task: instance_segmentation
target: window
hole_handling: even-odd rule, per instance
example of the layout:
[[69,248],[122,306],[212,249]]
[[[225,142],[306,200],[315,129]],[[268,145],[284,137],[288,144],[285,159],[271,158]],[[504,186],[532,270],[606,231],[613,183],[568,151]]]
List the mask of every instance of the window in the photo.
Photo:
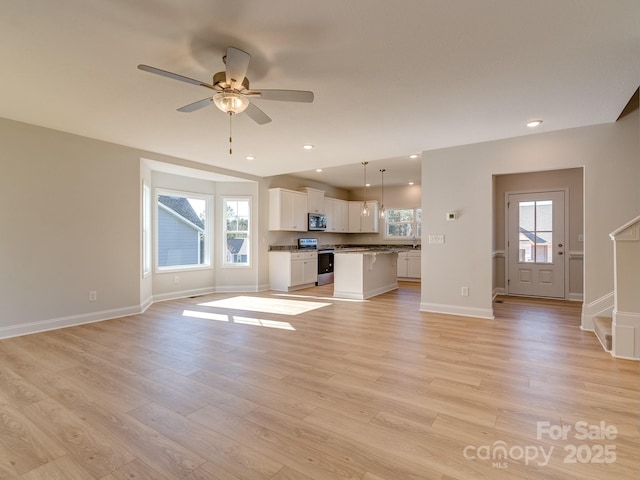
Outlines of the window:
[[386,209],[385,218],[385,226],[384,237],[394,239],[406,239],[421,238],[422,228],[421,208],[409,208],[407,209]]
[[223,237],[225,242],[223,264],[229,266],[250,266],[250,210],[251,208],[250,197],[228,197],[223,199],[223,205],[225,220]]
[[156,194],[157,216],[157,268],[161,270],[207,267],[211,266],[210,258],[211,242],[211,210],[212,196],[206,195],[157,189]]

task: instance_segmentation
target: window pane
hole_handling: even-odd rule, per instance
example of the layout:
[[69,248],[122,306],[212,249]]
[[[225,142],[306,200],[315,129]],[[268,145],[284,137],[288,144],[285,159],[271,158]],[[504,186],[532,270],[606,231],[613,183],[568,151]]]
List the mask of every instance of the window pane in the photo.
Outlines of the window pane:
[[171,195],[161,194],[157,196],[158,219],[158,267],[167,267],[204,265],[208,263],[208,257],[206,231],[207,201],[201,198],[191,197],[187,194],[183,196],[179,194]]
[[224,252],[224,265],[249,265],[250,239],[249,235],[250,215],[250,203],[249,199],[224,199],[224,205],[226,218],[225,227],[226,246]]

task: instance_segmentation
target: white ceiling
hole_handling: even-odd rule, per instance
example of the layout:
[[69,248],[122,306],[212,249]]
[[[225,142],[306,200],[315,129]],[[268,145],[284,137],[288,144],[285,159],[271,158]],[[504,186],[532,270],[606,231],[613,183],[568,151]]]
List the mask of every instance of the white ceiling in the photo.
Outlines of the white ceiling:
[[[0,0],[0,61],[2,66],[0,116],[260,176],[294,173],[341,187],[362,185],[362,161],[371,161],[370,173],[376,181],[379,168],[386,168],[385,184],[402,183],[419,172],[421,162],[408,160],[407,155],[432,149],[614,121],[640,83],[640,3],[636,0],[403,0],[399,1],[359,0],[240,0],[232,1],[194,0]],[[193,113],[179,113],[176,108],[210,96],[207,89],[142,72],[135,67],[142,63],[208,82],[213,73],[223,70],[222,56],[228,45],[242,49],[253,55],[248,74],[253,89],[270,88],[313,90],[316,98],[313,104],[255,101],[274,121],[260,127],[242,113],[233,119],[234,155],[228,154],[229,118],[212,106]],[[537,117],[545,122],[533,132],[523,123]],[[317,146],[309,152],[301,148],[306,142]]]

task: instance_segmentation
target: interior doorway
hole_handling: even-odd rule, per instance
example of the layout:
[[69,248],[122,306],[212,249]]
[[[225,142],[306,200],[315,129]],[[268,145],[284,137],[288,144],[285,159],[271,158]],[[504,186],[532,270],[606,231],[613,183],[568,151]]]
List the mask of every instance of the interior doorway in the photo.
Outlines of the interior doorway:
[[[584,168],[574,168],[499,174],[493,175],[493,224],[494,230],[492,248],[493,269],[492,274],[493,296],[506,294],[538,297],[539,293],[516,293],[513,288],[509,289],[508,248],[508,228],[507,197],[511,194],[533,194],[543,192],[564,191],[564,240],[563,244],[564,272],[564,296],[559,296],[543,297],[582,301],[584,289]],[[538,241],[538,251],[544,250],[544,243]],[[540,231],[546,231],[539,227],[535,227]],[[556,251],[558,242],[554,242]]]
[[566,190],[547,191],[520,193],[508,193],[505,200],[507,245],[506,274],[506,293],[510,295],[519,295],[556,298],[565,298],[566,247],[565,240],[567,229],[565,207]]

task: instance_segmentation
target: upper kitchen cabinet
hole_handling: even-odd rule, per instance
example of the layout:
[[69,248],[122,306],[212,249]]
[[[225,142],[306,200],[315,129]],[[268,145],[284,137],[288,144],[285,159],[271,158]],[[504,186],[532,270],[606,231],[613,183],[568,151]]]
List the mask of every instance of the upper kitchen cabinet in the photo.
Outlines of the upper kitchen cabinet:
[[307,209],[309,213],[326,214],[325,197],[325,193],[324,191],[311,188],[305,187],[301,190],[306,193],[307,197]]
[[328,197],[324,199],[325,207],[325,213],[327,217],[327,227],[326,231],[338,233],[347,233],[349,221],[348,218],[348,202],[344,200],[336,199]]
[[369,209],[369,216],[362,216],[363,201],[352,201],[348,202],[348,233],[377,233],[379,229],[378,222],[378,202],[374,200],[368,200],[367,205]]
[[269,191],[269,230],[292,231],[307,231],[307,196],[305,193],[279,188],[271,188]]

